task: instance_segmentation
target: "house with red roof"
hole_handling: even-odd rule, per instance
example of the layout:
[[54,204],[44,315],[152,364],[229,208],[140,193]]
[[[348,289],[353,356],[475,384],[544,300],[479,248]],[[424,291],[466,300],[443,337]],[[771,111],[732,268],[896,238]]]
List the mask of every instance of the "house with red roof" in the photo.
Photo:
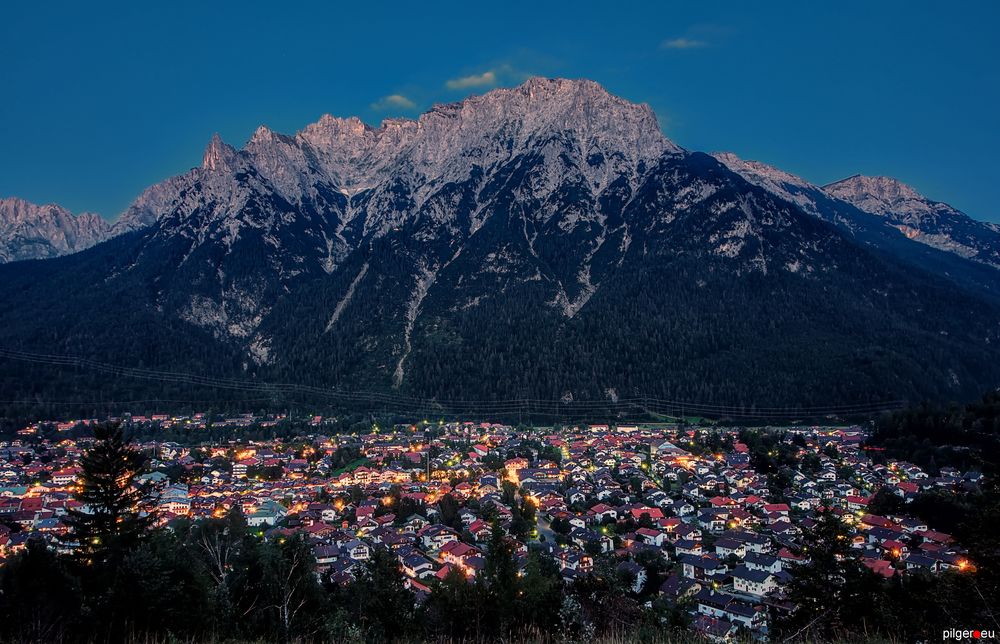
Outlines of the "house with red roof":
[[616,520],[618,519],[618,513],[616,508],[603,503],[599,503],[591,508],[588,513],[594,521],[599,523],[604,521],[609,518]]
[[890,578],[895,575],[895,570],[892,565],[892,562],[883,559],[863,558],[861,563],[877,574],[886,578]]
[[648,515],[654,522],[665,517],[661,509],[642,506],[643,507],[632,508],[630,511],[633,518],[639,520],[643,514]]
[[788,516],[790,512],[790,509],[788,505],[784,503],[778,503],[776,504],[764,504],[763,509],[768,515],[775,514],[784,516]]

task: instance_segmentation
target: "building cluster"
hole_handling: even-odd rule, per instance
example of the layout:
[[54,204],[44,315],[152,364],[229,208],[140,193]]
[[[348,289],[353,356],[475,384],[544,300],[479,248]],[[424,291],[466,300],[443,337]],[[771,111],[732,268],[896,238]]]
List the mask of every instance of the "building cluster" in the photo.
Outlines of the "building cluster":
[[[48,427],[61,434],[68,434],[72,431],[102,422],[123,422],[134,428],[145,431],[177,429],[182,429],[194,431],[212,429],[268,428],[276,426],[287,418],[287,414],[262,414],[246,413],[234,415],[217,415],[203,412],[187,415],[165,414],[138,415],[129,414],[101,419],[92,418],[65,420],[39,421],[28,425],[17,432],[17,436],[30,437],[38,435]],[[310,427],[322,427],[330,424],[333,419],[317,415],[305,419]]]
[[[141,480],[151,491],[151,510],[160,526],[179,518],[223,517],[238,507],[250,528],[270,540],[303,533],[314,549],[318,573],[333,582],[348,583],[378,547],[394,552],[410,586],[418,596],[433,592],[433,582],[455,571],[471,579],[483,570],[492,533],[501,529],[514,546],[518,565],[525,565],[530,548],[552,556],[567,583],[592,572],[597,564],[613,565],[632,593],[646,600],[662,599],[691,611],[693,629],[721,642],[744,632],[766,637],[769,614],[789,608],[785,590],[795,567],[806,560],[801,541],[821,508],[834,510],[851,529],[851,544],[867,567],[886,578],[917,569],[934,573],[971,566],[961,546],[951,537],[908,515],[881,516],[868,511],[873,494],[884,488],[905,502],[928,490],[959,490],[978,483],[979,474],[944,468],[936,477],[907,462],[874,463],[864,448],[861,428],[783,428],[783,445],[811,467],[797,467],[784,490],[769,489],[769,479],[752,467],[750,451],[734,430],[667,425],[649,426],[593,425],[525,430],[487,422],[402,426],[361,435],[311,436],[285,441],[241,441],[187,446],[150,440],[139,445],[150,454],[150,470]],[[86,510],[74,498],[87,439],[35,440],[30,432],[0,444],[0,557],[10,557],[32,537],[42,537],[58,549],[68,549],[66,513]]]

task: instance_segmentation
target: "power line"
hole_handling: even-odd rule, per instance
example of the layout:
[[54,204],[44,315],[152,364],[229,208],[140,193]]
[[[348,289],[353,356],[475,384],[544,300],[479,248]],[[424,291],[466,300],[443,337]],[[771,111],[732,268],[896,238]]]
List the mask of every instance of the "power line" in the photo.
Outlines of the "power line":
[[[0,358],[53,366],[82,368],[109,375],[270,395],[270,397],[228,402],[246,402],[270,400],[274,397],[299,395],[346,403],[383,405],[397,411],[440,413],[444,412],[478,414],[528,413],[538,415],[566,416],[571,414],[606,413],[614,409],[619,413],[630,410],[665,415],[681,410],[683,414],[701,414],[713,416],[736,416],[746,418],[794,418],[839,415],[864,415],[901,408],[906,402],[899,400],[819,406],[780,407],[746,406],[715,403],[702,403],[647,397],[620,398],[614,401],[591,400],[573,401],[522,398],[490,400],[427,399],[380,391],[352,391],[293,383],[272,383],[206,376],[198,374],[115,365],[77,356],[37,353],[0,347]],[[106,403],[67,403],[51,404],[102,404]],[[188,402],[193,405],[196,401],[161,401],[166,402]]]
[[0,404],[17,405],[54,405],[77,406],[95,406],[102,407],[145,404],[170,404],[215,405],[234,404],[252,402],[267,402],[274,399],[270,397],[263,398],[252,398],[227,400],[211,399],[189,400],[155,398],[126,400],[75,401],[71,400],[35,399],[7,400],[0,400]]
[[434,399],[419,398],[376,391],[346,391],[333,388],[324,388],[294,383],[264,383],[253,381],[216,378],[183,372],[162,371],[113,365],[81,357],[31,353],[0,348],[0,357],[45,364],[67,366],[80,366],[118,375],[172,382],[176,382],[247,391],[319,394],[325,396],[372,399],[398,404],[463,405],[484,405],[514,407],[521,405],[543,405],[583,407],[604,407],[615,404],[675,406],[724,411],[733,410],[761,412],[780,411],[806,412],[851,410],[875,406],[898,405],[905,401],[898,400],[869,403],[855,403],[814,407],[789,407],[741,406],[712,403],[695,403],[650,397],[621,398],[616,401],[570,401],[521,398],[488,400]]

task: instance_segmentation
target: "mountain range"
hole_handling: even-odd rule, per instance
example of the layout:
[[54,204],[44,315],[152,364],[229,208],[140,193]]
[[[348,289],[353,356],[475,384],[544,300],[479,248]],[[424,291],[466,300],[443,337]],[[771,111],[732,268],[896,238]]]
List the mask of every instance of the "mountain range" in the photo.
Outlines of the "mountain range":
[[[685,150],[664,137],[651,108],[614,97],[592,81],[533,78],[522,85],[435,107],[415,120],[391,119],[374,129],[355,118],[324,117],[291,136],[260,127],[239,151],[214,136],[198,168],[148,188],[111,227],[50,207],[2,206],[0,222],[31,208],[57,213],[41,224],[14,238],[1,223],[6,260],[74,253],[45,261],[16,261],[0,267],[0,347],[224,378],[379,392],[398,400],[501,401],[525,399],[598,402],[642,398],[652,407],[674,400],[697,401],[710,409],[865,405],[900,399],[971,397],[1000,382],[1000,232],[889,178],[853,177],[822,188],[757,162]],[[130,396],[139,384],[21,362],[0,380],[6,391],[40,399],[58,390]]]

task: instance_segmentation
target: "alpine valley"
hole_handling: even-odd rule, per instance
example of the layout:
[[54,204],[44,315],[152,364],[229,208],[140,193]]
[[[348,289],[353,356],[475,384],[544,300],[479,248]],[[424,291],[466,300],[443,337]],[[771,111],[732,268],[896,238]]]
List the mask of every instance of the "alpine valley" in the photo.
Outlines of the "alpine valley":
[[[0,202],[0,301],[0,348],[78,357],[109,364],[251,381],[370,391],[411,399],[488,401],[520,399],[602,401],[637,398],[694,401],[709,405],[790,407],[868,405],[897,400],[972,398],[1000,383],[1000,229],[926,198],[891,178],[853,177],[822,188],[761,163],[685,150],[665,138],[650,107],[616,98],[592,81],[532,78],[522,85],[435,107],[415,120],[391,119],[374,129],[357,119],[326,116],[291,136],[261,127],[239,151],[213,137],[200,166],[147,189],[113,225],[11,200]],[[126,398],[152,382],[126,379],[109,383],[90,371],[8,359],[0,381],[13,400],[62,395],[72,390]],[[197,385],[175,382],[166,393],[191,394]]]

